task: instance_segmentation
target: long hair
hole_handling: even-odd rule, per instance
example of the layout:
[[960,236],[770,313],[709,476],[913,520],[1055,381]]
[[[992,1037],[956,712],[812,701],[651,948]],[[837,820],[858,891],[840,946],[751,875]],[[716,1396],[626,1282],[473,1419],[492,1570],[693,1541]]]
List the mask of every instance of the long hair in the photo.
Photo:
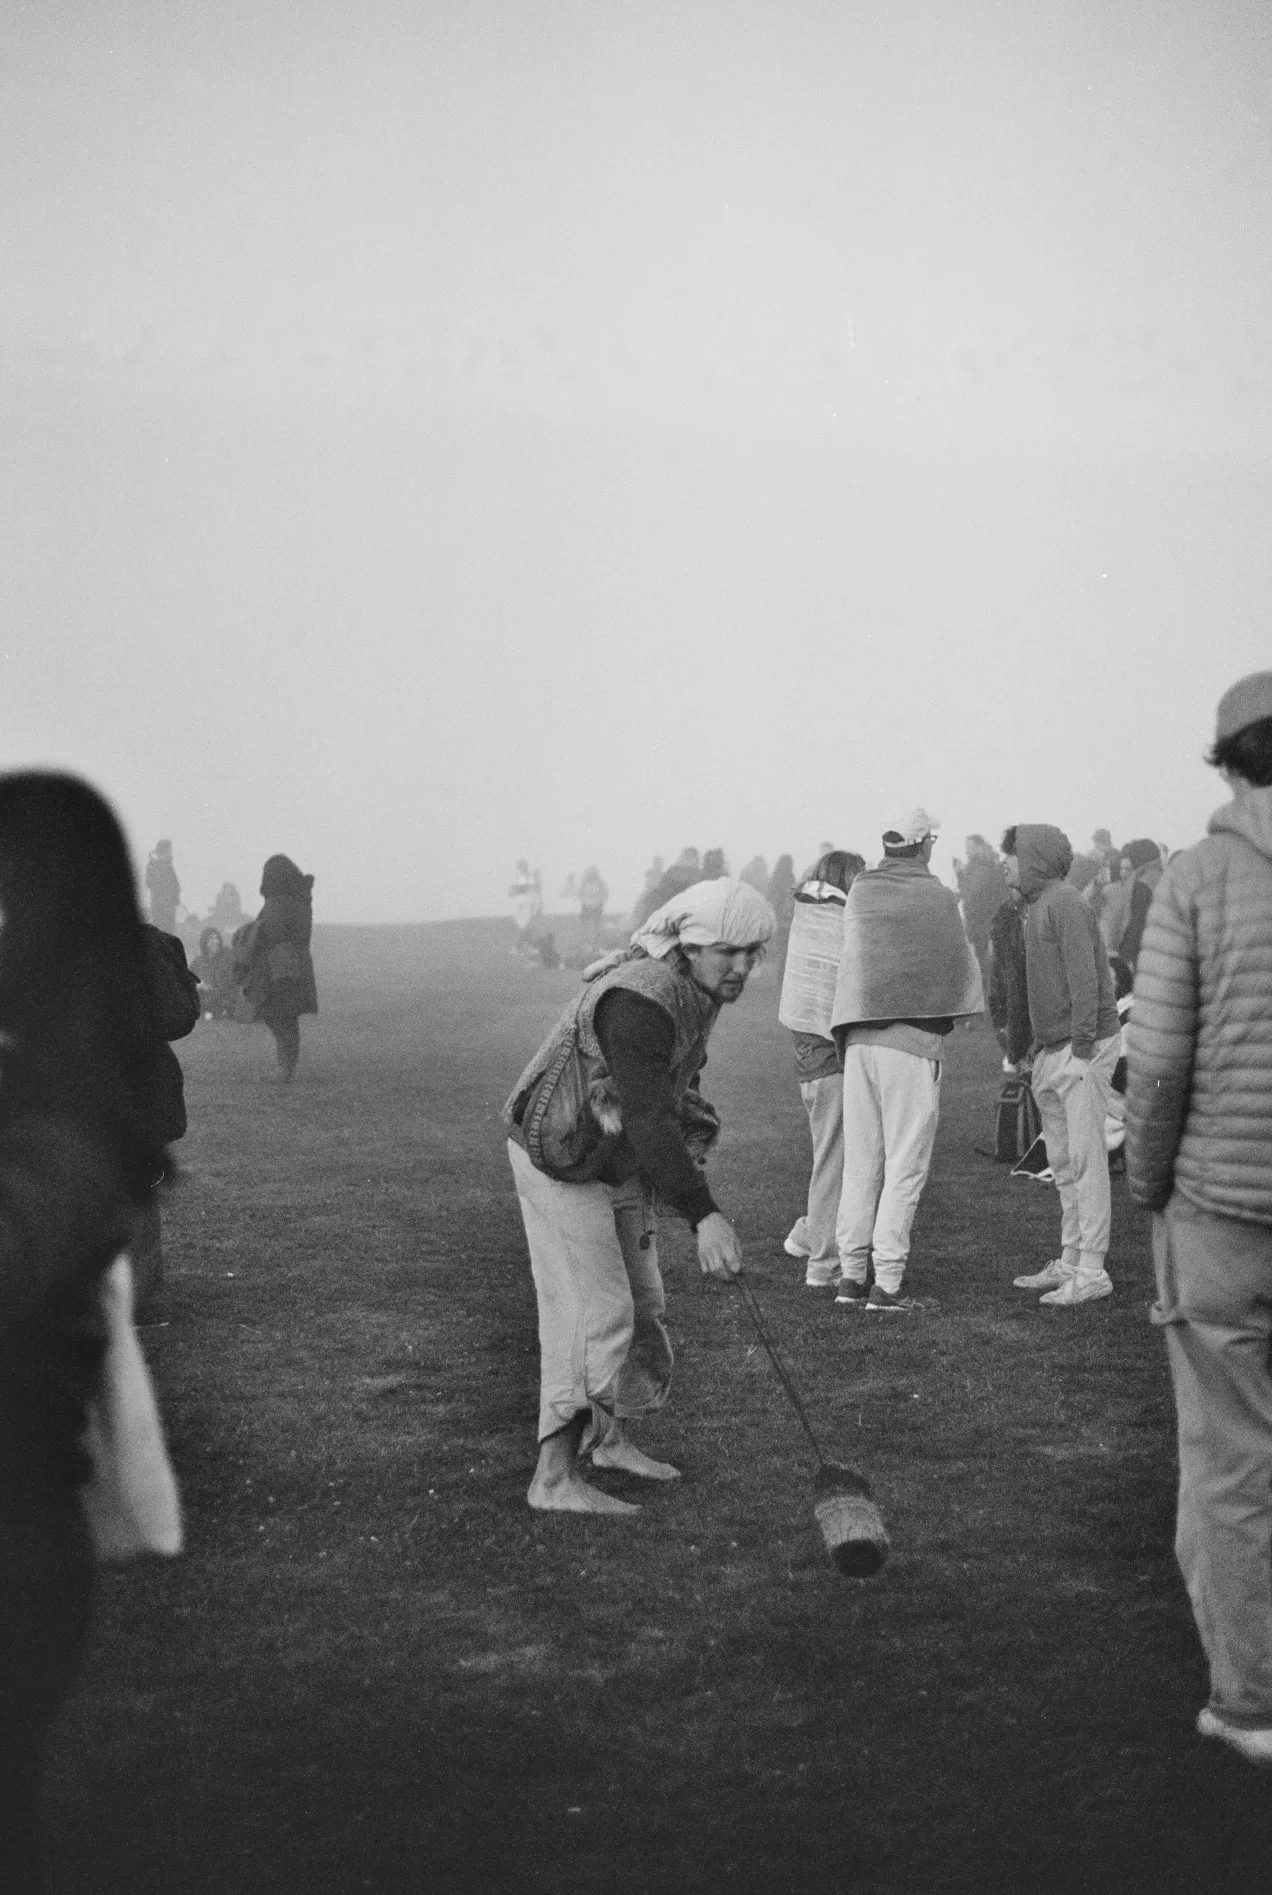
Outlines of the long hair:
[[133,872],[120,826],[101,796],[74,777],[42,772],[0,775],[0,1126],[35,1113],[84,1121],[113,1148],[134,1196],[141,1201],[166,1167],[165,1151],[147,1134],[131,1082],[142,1050],[155,1036],[155,1018]]

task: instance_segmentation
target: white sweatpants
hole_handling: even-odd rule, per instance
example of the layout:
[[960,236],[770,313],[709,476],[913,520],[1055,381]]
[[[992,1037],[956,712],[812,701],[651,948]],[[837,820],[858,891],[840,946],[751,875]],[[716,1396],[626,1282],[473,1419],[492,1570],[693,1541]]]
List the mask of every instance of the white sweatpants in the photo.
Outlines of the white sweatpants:
[[665,1298],[658,1260],[655,1219],[649,1194],[637,1177],[618,1187],[599,1183],[562,1184],[536,1169],[521,1146],[509,1140],[508,1148],[529,1248],[537,1301],[541,1360],[539,1441],[559,1431],[578,1413],[592,1406],[600,1433],[605,1431],[604,1417],[631,1418],[652,1412],[664,1404],[672,1386],[673,1356],[665,1321]]
[[832,1281],[838,1270],[836,1226],[842,1179],[843,1147],[843,1092],[841,1076],[836,1072],[818,1079],[800,1082],[800,1092],[808,1118],[813,1148],[813,1162],[809,1181],[806,1212],[798,1219],[788,1237],[806,1250],[808,1279]]
[[875,1280],[884,1291],[897,1293],[909,1254],[910,1233],[930,1165],[939,1116],[939,1062],[883,1045],[847,1045],[843,1078],[843,1179],[837,1222],[837,1249],[844,1275],[864,1283],[873,1254]]
[[1082,1253],[1079,1274],[1098,1275],[1109,1247],[1111,1224],[1111,1198],[1105,1125],[1112,1096],[1111,1079],[1121,1052],[1119,1034],[1096,1042],[1092,1060],[1084,1062],[1074,1057],[1070,1043],[1035,1055],[1031,1084],[1041,1119],[1048,1157],[1060,1196],[1062,1216],[1061,1242],[1065,1251]]

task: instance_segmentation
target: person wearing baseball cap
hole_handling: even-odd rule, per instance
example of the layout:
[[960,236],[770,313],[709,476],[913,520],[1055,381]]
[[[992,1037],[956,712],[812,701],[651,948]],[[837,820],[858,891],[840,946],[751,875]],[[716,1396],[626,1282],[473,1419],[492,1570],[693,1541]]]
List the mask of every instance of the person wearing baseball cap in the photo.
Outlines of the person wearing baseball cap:
[[843,1278],[835,1301],[877,1312],[910,1312],[920,1305],[902,1292],[913,1222],[929,1170],[938,1122],[941,1055],[955,1018],[984,1011],[980,971],[963,925],[957,896],[930,873],[928,864],[940,822],[920,806],[898,815],[883,832],[883,861],[854,879],[845,904],[843,945],[831,1018],[832,1034],[843,1063],[843,1180],[835,1235]]
[[1210,1698],[1196,1720],[1199,1734],[1221,1740],[1252,1763],[1272,1767],[1272,1270],[1272,670],[1241,678],[1220,700],[1209,761],[1224,778],[1232,798],[1210,818],[1206,838],[1169,861],[1148,913],[1137,969],[1128,1039],[1127,1174],[1131,1194],[1152,1211],[1157,1295],[1151,1319],[1165,1329],[1177,1413],[1180,1472],[1176,1550],[1209,1666]]

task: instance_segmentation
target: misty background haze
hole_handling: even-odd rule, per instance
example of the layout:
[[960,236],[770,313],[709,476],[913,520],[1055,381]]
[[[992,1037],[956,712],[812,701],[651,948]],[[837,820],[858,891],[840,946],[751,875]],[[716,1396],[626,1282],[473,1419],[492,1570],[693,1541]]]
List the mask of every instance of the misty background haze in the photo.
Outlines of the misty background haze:
[[73,767],[112,797],[139,859],[170,836],[187,906],[205,910],[228,878],[251,910],[264,856],[283,849],[315,877],[319,920],[390,921],[503,912],[516,858],[543,869],[546,898],[595,861],[617,911],[631,905],[652,855],[723,845],[735,872],[755,853],[808,863],[824,838],[874,857],[889,811],[920,799],[945,825],[933,867],[947,878],[966,831],[1053,820],[1081,847],[1096,825],[1184,846],[1225,794],[1202,760],[1222,689],[1268,662],[1272,316],[1272,30],[1264,0],[1078,0],[1064,6],[521,0],[345,5],[10,3],[0,75],[0,557],[5,577],[0,763]]

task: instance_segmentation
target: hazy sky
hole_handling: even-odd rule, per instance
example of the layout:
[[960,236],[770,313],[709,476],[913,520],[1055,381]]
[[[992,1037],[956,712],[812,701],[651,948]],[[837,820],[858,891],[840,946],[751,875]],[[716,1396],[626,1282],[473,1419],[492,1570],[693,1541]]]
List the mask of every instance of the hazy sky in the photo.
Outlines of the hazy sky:
[[386,5],[9,0],[0,68],[0,764],[50,762],[82,770],[116,801],[139,856],[171,835],[187,902],[204,911],[224,878],[254,891],[264,855],[283,848],[315,875],[319,920],[401,920],[502,910],[517,856],[543,867],[548,892],[595,860],[625,906],[652,855],[722,844],[734,863],[791,850],[801,868],[824,837],[871,855],[890,809],[917,797],[943,818],[947,842],[1023,819],[1188,842],[1223,793],[1201,761],[1221,689],[1272,658],[1272,12],[1263,0],[1077,0],[1067,5],[811,0],[402,0]]

